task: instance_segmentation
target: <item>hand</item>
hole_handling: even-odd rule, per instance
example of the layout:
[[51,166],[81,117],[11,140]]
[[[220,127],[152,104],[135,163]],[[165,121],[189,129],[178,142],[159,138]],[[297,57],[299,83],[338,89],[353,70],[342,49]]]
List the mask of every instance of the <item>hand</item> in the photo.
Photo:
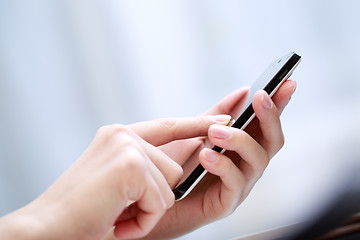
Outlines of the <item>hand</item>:
[[[272,99],[264,92],[260,91],[255,94],[253,101],[253,107],[257,117],[249,125],[244,131],[238,129],[217,125],[212,125],[208,132],[210,144],[203,137],[175,142],[162,146],[162,150],[183,167],[185,178],[199,162],[209,173],[204,178],[186,198],[176,203],[170,208],[147,238],[172,238],[191,231],[203,225],[228,215],[233,212],[236,208],[246,197],[267,166],[271,158],[280,150],[284,143],[284,138],[281,127],[279,116],[289,101],[296,87],[296,83],[288,79],[279,89]],[[236,91],[226,97],[209,111],[205,114],[229,114],[236,118],[246,101],[248,90],[244,88]],[[209,149],[213,144],[228,150],[222,155]]]
[[166,210],[174,204],[174,194],[169,186],[175,186],[182,175],[182,168],[161,151],[136,135],[131,128],[135,128],[144,135],[151,139],[151,143],[155,145],[161,145],[177,139],[201,136],[206,136],[210,124],[227,122],[231,116],[202,116],[202,117],[183,119],[164,119],[136,124],[131,126],[113,125],[100,128],[88,148],[80,157],[48,190],[30,204],[19,210],[0,219],[0,232],[2,238],[41,239],[101,239],[110,231],[118,238],[136,238],[144,236],[155,226]]

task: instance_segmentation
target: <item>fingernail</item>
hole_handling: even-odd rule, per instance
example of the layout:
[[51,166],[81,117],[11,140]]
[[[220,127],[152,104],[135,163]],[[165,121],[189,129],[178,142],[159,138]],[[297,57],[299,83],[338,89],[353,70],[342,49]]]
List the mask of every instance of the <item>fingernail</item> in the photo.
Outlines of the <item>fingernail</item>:
[[230,137],[231,135],[231,131],[230,133],[229,127],[224,126],[220,125],[212,125],[209,130],[209,135],[210,135],[216,138],[221,139],[226,139]]
[[205,152],[205,157],[208,162],[212,162],[213,163],[217,161],[218,157],[215,153],[215,152],[209,149],[206,149]]
[[231,116],[229,115],[223,114],[218,115],[212,116],[212,119],[216,122],[214,123],[224,124],[222,125],[227,125],[231,119]]
[[292,96],[294,93],[297,87],[297,82],[294,82],[294,86],[292,90],[292,92],[289,98],[289,102],[291,100]]
[[272,101],[267,93],[264,91],[263,93],[262,91],[261,101],[263,105],[263,106],[265,109],[269,109],[271,108],[273,104]]
[[293,93],[294,93],[297,87],[297,82],[294,82]]

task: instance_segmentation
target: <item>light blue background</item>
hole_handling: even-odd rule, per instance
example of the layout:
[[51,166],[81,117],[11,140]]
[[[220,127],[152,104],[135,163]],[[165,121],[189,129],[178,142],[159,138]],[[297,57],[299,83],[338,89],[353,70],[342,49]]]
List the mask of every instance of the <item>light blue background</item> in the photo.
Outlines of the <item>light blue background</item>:
[[339,182],[356,163],[347,157],[359,149],[360,124],[360,59],[360,3],[356,1],[278,1],[76,1],[72,0],[50,1],[0,0],[0,216],[24,205],[40,194],[63,172],[70,166],[85,149],[100,126],[113,123],[129,123],[163,117],[195,116],[205,111],[227,94],[240,87],[251,84],[272,60],[291,51],[299,53],[304,58],[292,78],[298,82],[298,87],[288,107],[282,116],[283,128],[286,138],[286,145],[273,160],[247,200],[230,217],[195,231],[182,239],[224,239],[298,222],[308,218],[335,190]]

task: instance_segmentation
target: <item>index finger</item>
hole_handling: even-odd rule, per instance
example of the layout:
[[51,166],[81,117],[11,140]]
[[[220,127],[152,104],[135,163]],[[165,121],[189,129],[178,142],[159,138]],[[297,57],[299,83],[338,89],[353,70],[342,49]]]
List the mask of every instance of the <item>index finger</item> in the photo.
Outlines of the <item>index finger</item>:
[[208,128],[213,124],[227,124],[230,120],[232,116],[220,114],[222,115],[206,115],[190,118],[163,118],[151,121],[141,122],[129,125],[130,128],[139,136],[146,141],[155,146],[163,145],[172,141],[177,140],[191,138],[201,136],[206,136],[208,132]]

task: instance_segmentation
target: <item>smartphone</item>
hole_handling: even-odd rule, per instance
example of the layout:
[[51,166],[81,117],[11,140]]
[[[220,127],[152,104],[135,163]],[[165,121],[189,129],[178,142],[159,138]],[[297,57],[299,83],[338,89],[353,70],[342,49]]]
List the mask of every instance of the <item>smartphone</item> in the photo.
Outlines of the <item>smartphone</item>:
[[[301,60],[301,56],[300,56],[294,52],[292,52],[280,58],[275,60],[252,85],[250,89],[250,93],[247,102],[243,111],[237,119],[231,126],[236,128],[243,129],[248,125],[255,116],[255,114],[252,106],[252,102],[253,96],[256,91],[263,89],[272,97],[277,90],[286,79],[288,79]],[[176,187],[173,191],[175,195],[175,200],[180,200],[187,196],[191,191],[208,172],[203,168],[201,164],[198,165],[185,180]],[[212,149],[220,153],[224,153],[226,150],[221,148],[215,145]]]

